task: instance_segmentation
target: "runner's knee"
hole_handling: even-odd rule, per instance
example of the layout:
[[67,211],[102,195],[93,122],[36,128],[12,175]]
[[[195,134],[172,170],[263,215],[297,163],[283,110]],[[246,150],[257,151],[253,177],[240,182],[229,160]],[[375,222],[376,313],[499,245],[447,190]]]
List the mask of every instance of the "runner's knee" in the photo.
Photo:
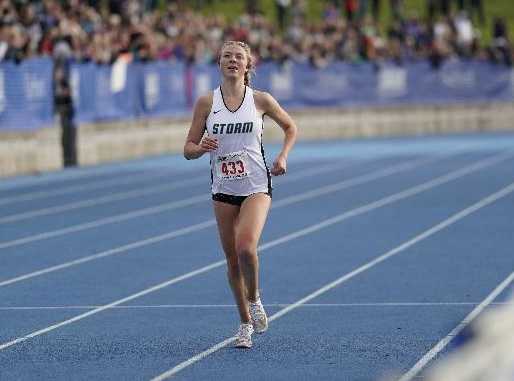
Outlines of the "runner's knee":
[[237,243],[236,249],[238,258],[241,261],[246,262],[250,262],[254,260],[256,256],[256,243],[254,240],[250,239],[244,239]]

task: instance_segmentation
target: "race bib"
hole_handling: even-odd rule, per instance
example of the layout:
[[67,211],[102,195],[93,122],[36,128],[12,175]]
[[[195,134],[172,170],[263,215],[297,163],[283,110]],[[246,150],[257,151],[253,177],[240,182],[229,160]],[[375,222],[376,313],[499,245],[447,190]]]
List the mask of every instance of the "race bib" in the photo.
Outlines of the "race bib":
[[216,161],[216,172],[221,180],[236,180],[245,178],[249,175],[248,168],[248,153],[244,150],[223,155],[217,156]]

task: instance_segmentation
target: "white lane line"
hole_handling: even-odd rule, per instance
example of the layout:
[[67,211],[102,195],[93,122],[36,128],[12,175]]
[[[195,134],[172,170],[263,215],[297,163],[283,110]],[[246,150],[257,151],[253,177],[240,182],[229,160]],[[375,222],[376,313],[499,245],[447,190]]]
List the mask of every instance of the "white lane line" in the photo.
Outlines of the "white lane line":
[[503,292],[514,280],[514,272],[513,272],[502,282],[473,310],[446,336],[442,339],[428,352],[406,373],[398,381],[409,381],[418,376],[418,375],[432,359],[448,345],[453,338],[454,338],[479,315],[488,305],[492,304],[493,300]]
[[410,170],[421,165],[439,160],[441,158],[433,158],[429,159],[425,159],[397,165],[362,175],[356,177],[342,182],[329,185],[293,196],[275,202],[275,206],[285,206],[323,195],[331,193],[351,187],[389,176],[398,173]]
[[[136,218],[164,212],[183,207],[210,200],[210,195],[200,195],[195,197],[155,206],[96,220],[71,226],[66,228],[49,231],[9,241],[0,242],[0,249],[16,246],[77,232],[95,228]],[[440,160],[444,160],[445,156],[428,159],[422,159],[411,163],[414,169],[416,162],[420,165],[426,164]],[[290,179],[286,177],[277,182],[281,184],[293,181],[312,175],[312,171],[305,175],[298,174]],[[399,164],[364,175],[362,175],[368,177],[374,173],[379,176],[381,172],[389,172],[396,167],[406,165],[404,164]],[[342,181],[342,182],[330,185],[328,187],[333,187],[337,185],[344,188],[348,182],[355,182],[358,177]],[[317,189],[322,194],[327,187],[321,187]],[[274,207],[282,201],[273,202]],[[316,197],[316,194],[311,194],[311,197]]]
[[[5,286],[57,271],[109,256],[126,252],[126,251],[174,238],[195,232],[209,227],[215,225],[215,219],[211,219],[201,223],[178,229],[168,233],[128,244],[87,256],[71,261],[52,266],[28,273],[12,278],[0,281],[0,287]],[[276,209],[282,207],[287,206],[295,202],[299,202],[337,191],[366,182],[401,171],[413,168],[417,166],[415,162],[408,165],[402,164],[381,170],[341,182],[316,189],[297,195],[291,196],[278,201],[272,204],[272,209]],[[302,230],[293,234],[298,234],[303,235]],[[476,163],[468,167],[475,168]],[[432,161],[436,159],[431,159],[427,161]],[[266,248],[266,243],[262,247]],[[426,164],[425,160],[421,161]]]
[[[347,281],[361,273],[366,271],[384,261],[402,252],[410,247],[444,229],[482,208],[506,196],[514,191],[514,182],[507,186],[435,225],[429,229],[376,258],[351,272],[344,275],[330,283],[329,283],[294,303],[274,314],[269,319],[270,323],[275,320],[294,310],[309,301],[321,295]],[[171,377],[182,370],[203,359],[234,341],[236,337],[231,337],[194,356],[187,360],[175,366],[169,370],[152,379],[152,381],[161,381]],[[501,283],[506,288],[505,282]]]
[[[449,174],[435,179],[410,189],[341,214],[337,216],[292,233],[259,246],[258,249],[261,253],[266,250],[273,247],[320,230],[326,227],[333,225],[351,217],[368,212],[372,210],[424,191],[441,184],[449,181],[453,178]],[[0,345],[0,350],[4,349],[19,343],[54,330],[61,327],[83,319],[113,307],[133,300],[168,286],[212,270],[225,264],[225,260],[221,260],[198,269],[174,278],[106,305],[43,329],[34,332],[26,336],[18,338],[6,343]],[[371,267],[386,259],[385,255],[365,265]],[[465,175],[466,171],[458,170],[459,174],[454,175],[458,177]],[[356,270],[351,277],[367,269],[361,270]],[[503,190],[510,188],[514,189],[514,183]],[[391,252],[386,255],[391,256],[397,253]],[[400,251],[406,248],[405,244]],[[308,299],[299,304],[305,303]],[[440,180],[446,178],[444,182]],[[476,169],[477,164],[473,165]],[[403,193],[402,197],[398,196]]]
[[124,192],[120,192],[100,197],[96,197],[66,204],[44,208],[27,212],[19,213],[5,216],[0,218],[0,224],[4,224],[26,220],[31,218],[56,214],[62,212],[74,210],[101,205],[117,201],[120,201],[154,194],[161,193],[194,185],[198,185],[203,183],[207,184],[204,178],[192,178],[194,179],[183,180],[168,184],[161,185],[143,189],[138,189]]
[[[120,179],[118,178],[76,185],[69,186],[61,188],[44,191],[39,191],[21,194],[16,196],[6,197],[0,199],[0,205],[11,204],[11,205],[18,202],[25,202],[39,199],[53,197],[73,193],[81,192],[104,189],[113,186],[117,186],[135,184],[148,181],[157,178],[164,178],[179,177],[185,174],[180,172],[175,173],[167,171],[169,172],[164,172],[154,173],[139,175],[129,174],[128,176],[124,176]],[[193,173],[187,175],[193,177]]]
[[60,171],[43,173],[42,176],[29,176],[10,182],[0,183],[0,191],[11,191],[28,187],[36,187],[50,185],[57,187],[61,186],[69,180],[84,179],[89,180],[89,178],[99,176],[117,176],[123,174],[131,174],[135,176],[139,175],[125,165],[126,169],[104,168],[94,168],[78,167],[78,168],[65,171]]
[[[104,189],[113,186],[117,186],[141,183],[156,178],[163,178],[180,177],[185,175],[194,176],[196,172],[201,175],[200,171],[193,171],[193,173],[183,172],[166,172],[152,173],[145,175],[138,175],[135,178],[133,174],[119,178],[114,179],[70,186],[58,189],[54,189],[46,191],[39,191],[21,194],[17,196],[5,197],[0,199],[0,205],[11,204],[18,202],[22,202],[31,201],[43,198],[48,198],[71,193],[88,191]],[[303,172],[290,175],[287,178],[299,179],[308,176],[330,172],[349,166],[353,162],[347,161],[342,163],[332,163],[305,170]]]
[[[342,214],[319,223],[297,231],[279,239],[277,243],[284,238],[287,242],[290,237],[302,236],[313,232],[357,215],[367,212],[394,202],[463,176],[475,171],[494,164],[513,154],[507,155],[497,155],[470,165],[404,191],[348,211]],[[202,223],[193,225],[144,240],[136,242],[64,263],[42,269],[5,280],[0,282],[1,287],[67,268],[112,255],[123,253],[129,250],[198,231],[214,225],[216,219],[211,219]],[[348,186],[362,183],[359,178],[368,178],[369,182],[374,176],[364,175],[356,178],[347,180],[298,195],[294,195],[274,203],[271,208],[275,209],[292,204],[291,198],[298,202],[308,199],[303,195],[308,194],[310,199],[328,193],[327,190],[334,191],[340,190]],[[391,173],[392,167],[376,172],[380,173]],[[261,245],[261,249],[266,249],[270,243]],[[394,167],[406,168],[403,164]]]
[[[5,216],[0,218],[0,224],[11,223],[37,217],[55,214],[62,212],[80,209],[104,204],[119,201],[165,192],[172,190],[179,189],[194,185],[207,184],[203,176],[191,179],[178,181],[170,184],[163,184],[155,186],[123,192],[116,193],[105,196],[82,200],[61,205],[48,207],[39,209]],[[292,180],[300,179],[304,177],[331,172],[337,169],[342,169],[350,163],[338,164],[331,163],[317,168],[310,168],[301,173],[291,176]],[[81,190],[87,190],[87,186],[79,186],[72,187],[72,191]],[[65,193],[70,193],[70,188],[57,191],[50,195]],[[48,192],[42,192],[42,196],[48,197]],[[27,196],[19,196],[20,200],[27,199]],[[129,179],[124,182],[129,183],[131,179]],[[118,183],[111,181],[111,183],[118,184]],[[0,205],[2,204],[2,200],[0,200]],[[101,187],[105,187],[102,183]]]
[[[135,165],[136,169],[132,163],[121,163],[114,166],[106,167],[102,166],[86,168],[87,167],[81,167],[67,171],[63,171],[50,173],[45,173],[41,176],[32,176],[22,179],[15,184],[7,182],[0,183],[0,191],[11,191],[17,189],[23,189],[27,187],[36,187],[48,185],[52,185],[55,187],[60,187],[66,182],[70,180],[82,179],[89,180],[89,178],[99,176],[117,176],[121,178],[128,176],[134,177],[145,176],[142,172],[148,168],[153,171],[157,168],[162,171],[165,171],[171,174],[185,174],[202,170],[201,165],[196,165],[180,170],[169,172],[169,168],[174,167],[174,161],[170,160],[165,164],[152,165],[152,164]],[[468,149],[477,147],[480,144],[474,143],[470,143],[459,149]],[[40,192],[36,191],[29,193],[34,194]],[[94,180],[89,183],[97,182]],[[301,165],[301,161],[298,163]]]
[[6,286],[11,284],[16,283],[46,274],[82,264],[95,260],[109,256],[122,253],[131,250],[162,241],[174,238],[198,231],[214,225],[216,222],[214,218],[201,223],[178,229],[168,233],[121,246],[108,250],[57,265],[45,268],[9,279],[0,282],[0,287]]
[[222,265],[225,261],[219,261],[203,267],[194,271],[182,275],[142,291],[108,304],[61,322],[34,332],[30,334],[0,345],[0,350],[2,350],[17,344],[59,328],[84,319],[89,316],[93,315],[116,306],[130,301],[161,289],[173,284],[211,270]]
[[[309,303],[303,304],[298,308],[336,308],[359,307],[449,307],[472,306],[476,306],[480,304],[479,302],[384,302],[382,303],[378,302],[376,303]],[[161,305],[120,305],[111,308],[120,310],[127,309],[215,309],[236,308],[236,304],[165,304]],[[0,311],[27,311],[50,310],[75,310],[77,309],[88,310],[102,307],[102,305],[71,305],[69,306],[8,306],[0,307]],[[281,307],[287,307],[293,304],[289,303],[272,303],[263,305],[268,308]],[[513,305],[514,302],[492,302],[491,306]]]
[[132,219],[141,217],[173,210],[179,208],[196,204],[201,202],[210,200],[210,196],[204,194],[185,199],[159,205],[152,207],[145,208],[113,216],[75,225],[70,227],[41,233],[13,240],[0,243],[0,249],[3,249],[42,240],[99,227]]

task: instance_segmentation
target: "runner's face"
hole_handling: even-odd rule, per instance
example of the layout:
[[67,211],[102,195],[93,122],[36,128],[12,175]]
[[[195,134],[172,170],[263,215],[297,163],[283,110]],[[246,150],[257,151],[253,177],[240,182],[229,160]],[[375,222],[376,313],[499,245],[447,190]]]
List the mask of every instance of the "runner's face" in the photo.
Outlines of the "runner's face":
[[228,45],[223,48],[221,53],[220,62],[220,68],[222,73],[225,77],[234,78],[243,77],[247,70],[248,61],[245,50],[241,47],[236,45]]

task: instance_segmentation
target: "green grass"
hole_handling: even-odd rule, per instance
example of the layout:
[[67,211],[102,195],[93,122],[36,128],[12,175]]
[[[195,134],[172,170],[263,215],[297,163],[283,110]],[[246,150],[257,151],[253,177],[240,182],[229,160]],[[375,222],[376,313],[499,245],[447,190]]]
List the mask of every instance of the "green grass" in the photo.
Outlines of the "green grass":
[[[483,0],[486,16],[486,24],[481,28],[476,21],[475,26],[479,28],[481,36],[482,43],[489,43],[491,38],[492,26],[493,17],[501,16],[506,19],[509,30],[509,37],[514,40],[514,0]],[[204,14],[223,14],[228,22],[234,22],[244,10],[245,4],[245,0],[212,0],[210,5],[205,6],[200,10]],[[404,0],[405,12],[406,16],[414,12],[422,18],[426,17],[426,0]],[[324,2],[323,0],[307,0],[307,17],[308,21],[318,21],[320,20]],[[389,10],[389,0],[382,0],[381,14],[380,19],[380,29],[384,34],[391,21],[391,16]],[[275,0],[258,0],[260,3],[260,8],[268,19],[272,20],[276,20]],[[196,1],[191,1],[192,5]]]
[[499,16],[504,17],[507,22],[509,33],[509,37],[511,41],[514,37],[514,2],[511,0],[483,0],[485,5],[486,18],[486,22],[487,26],[483,32],[483,36],[485,39],[485,41],[490,41],[492,29],[492,25],[493,17],[497,17]]
[[[479,29],[481,37],[481,42],[488,44],[491,39],[493,18],[500,16],[505,18],[509,31],[509,36],[511,40],[514,38],[514,0],[482,0],[484,7],[486,18],[486,22],[484,26],[478,25],[478,20],[474,20],[475,27]],[[422,17],[426,17],[426,0],[404,0],[405,10],[406,15],[415,12]],[[386,6],[388,2],[387,0],[382,0],[383,5],[382,10],[381,25],[387,25],[390,21],[390,15]]]

